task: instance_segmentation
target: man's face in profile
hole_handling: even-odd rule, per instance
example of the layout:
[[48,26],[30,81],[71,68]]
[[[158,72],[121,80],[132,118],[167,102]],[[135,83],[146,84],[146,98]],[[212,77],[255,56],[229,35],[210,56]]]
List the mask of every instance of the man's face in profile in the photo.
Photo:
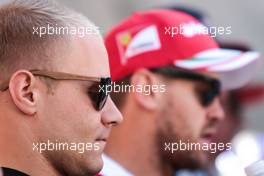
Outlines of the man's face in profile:
[[[116,108],[109,97],[104,108],[98,111],[92,106],[92,102],[88,94],[89,90],[93,83],[84,81],[68,81],[56,81],[51,92],[41,91],[41,108],[38,113],[39,119],[38,123],[39,129],[37,129],[40,137],[40,141],[44,143],[48,141],[56,143],[65,143],[73,145],[76,143],[77,149],[69,150],[59,150],[43,151],[43,153],[56,168],[62,173],[67,173],[67,175],[86,175],[98,173],[103,165],[101,157],[103,151],[113,123],[119,123],[122,118],[120,113]],[[87,76],[98,77],[109,77],[109,70],[107,54],[102,41],[100,37],[96,35],[92,35],[81,38],[76,38],[72,41],[70,54],[62,58],[57,59],[62,62],[57,63],[57,71]]]
[[[218,121],[222,119],[224,115],[222,108],[219,103],[219,98],[215,98],[210,104],[206,106],[201,103],[201,99],[204,91],[207,91],[206,86],[198,82],[181,79],[174,79],[167,87],[164,102],[166,102],[162,108],[160,117],[157,137],[163,153],[164,160],[171,163],[176,169],[185,168],[196,168],[203,167],[207,164],[208,156],[208,151],[197,150],[185,147],[187,149],[179,150],[180,143],[185,146],[190,145],[190,143],[200,144],[205,143],[212,143],[211,139],[215,132]],[[176,142],[174,154],[169,151],[165,151],[164,143],[171,143],[171,147]],[[177,145],[178,149],[175,149]]]

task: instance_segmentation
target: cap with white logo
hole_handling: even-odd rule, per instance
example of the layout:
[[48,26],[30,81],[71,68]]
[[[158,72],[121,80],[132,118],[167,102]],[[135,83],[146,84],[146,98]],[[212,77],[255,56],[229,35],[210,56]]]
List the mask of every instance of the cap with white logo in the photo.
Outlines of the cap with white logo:
[[184,13],[170,10],[164,10],[157,9],[134,13],[117,25],[106,35],[105,40],[106,47],[109,55],[111,76],[115,82],[130,75],[138,69],[143,68],[155,68],[173,64],[177,67],[193,71],[208,72],[214,72],[219,74],[221,83],[225,89],[231,89],[241,87],[250,80],[258,64],[259,53],[251,51],[247,52],[236,50],[220,49],[215,40],[206,33],[205,27],[200,22],[189,15]]

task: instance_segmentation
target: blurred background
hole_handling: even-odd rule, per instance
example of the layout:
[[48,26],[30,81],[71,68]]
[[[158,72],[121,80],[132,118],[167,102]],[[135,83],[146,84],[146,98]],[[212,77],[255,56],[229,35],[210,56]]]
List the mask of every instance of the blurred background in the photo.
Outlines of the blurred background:
[[[264,53],[264,0],[258,0],[251,1],[247,0],[176,0],[92,0],[57,0],[61,3],[82,13],[97,25],[103,35],[115,24],[135,11],[139,10],[176,5],[194,8],[202,11],[208,17],[209,25],[217,27],[226,27],[231,26],[232,34],[220,36],[220,39],[224,39],[226,41],[241,41],[247,44],[253,49],[258,51],[262,54]],[[226,176],[243,176],[241,169],[242,168],[257,159],[264,158],[264,95],[264,75],[263,66],[261,66],[258,73],[253,81],[254,85],[259,85],[248,91],[244,91],[242,97],[238,99],[243,106],[243,130],[239,132],[233,140],[233,143],[237,154],[240,158],[235,157],[233,153],[221,153],[216,160],[216,169],[221,170],[219,175]],[[9,0],[0,0],[0,3],[2,3]],[[231,133],[229,135],[233,137]],[[262,55],[262,60],[264,59]]]
[[[76,1],[68,0],[57,0],[62,3],[84,14],[88,17],[99,27],[102,34],[105,34],[109,28],[121,20],[135,11],[157,7],[160,7],[172,5],[183,5],[189,7],[194,7],[206,13],[212,26],[221,26],[226,27],[231,26],[232,34],[230,35],[223,35],[221,37],[227,40],[237,40],[247,42],[252,48],[264,54],[264,33],[263,35],[264,27],[264,0],[258,0],[253,1],[243,0],[200,0],[201,1],[193,0],[93,0],[95,1],[87,0],[80,0]],[[259,103],[253,107],[247,108],[246,113],[248,118],[245,119],[248,128],[259,130],[264,130],[264,107],[264,103]],[[264,81],[264,73],[262,70],[263,66],[258,73],[254,82]]]

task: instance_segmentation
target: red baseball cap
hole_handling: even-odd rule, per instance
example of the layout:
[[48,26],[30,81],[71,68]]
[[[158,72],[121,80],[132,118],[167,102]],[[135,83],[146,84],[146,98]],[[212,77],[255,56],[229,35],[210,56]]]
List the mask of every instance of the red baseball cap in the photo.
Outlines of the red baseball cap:
[[141,68],[156,68],[174,64],[176,69],[181,68],[193,71],[218,73],[221,82],[224,89],[232,89],[240,87],[247,83],[252,77],[258,63],[259,53],[253,51],[243,52],[238,50],[220,49],[216,42],[206,31],[207,28],[197,20],[191,16],[182,12],[167,10],[156,9],[141,12],[137,12],[127,18],[113,28],[105,37],[105,44],[109,55],[111,76],[114,81],[118,81],[130,75],[137,70]]

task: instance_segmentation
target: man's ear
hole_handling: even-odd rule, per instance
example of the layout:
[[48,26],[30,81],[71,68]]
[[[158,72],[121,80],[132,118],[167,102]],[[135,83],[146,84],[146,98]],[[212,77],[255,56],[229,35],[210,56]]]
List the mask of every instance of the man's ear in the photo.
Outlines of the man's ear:
[[162,94],[162,90],[160,89],[162,85],[157,76],[156,76],[148,70],[146,69],[141,69],[136,72],[132,76],[130,81],[131,85],[135,86],[135,90],[133,94],[136,101],[140,106],[150,111],[155,110],[160,106]]
[[36,97],[35,84],[36,80],[32,73],[26,70],[19,70],[14,73],[11,77],[9,83],[9,90],[13,101],[16,106],[19,110],[25,114],[30,115],[34,115],[36,112]]

